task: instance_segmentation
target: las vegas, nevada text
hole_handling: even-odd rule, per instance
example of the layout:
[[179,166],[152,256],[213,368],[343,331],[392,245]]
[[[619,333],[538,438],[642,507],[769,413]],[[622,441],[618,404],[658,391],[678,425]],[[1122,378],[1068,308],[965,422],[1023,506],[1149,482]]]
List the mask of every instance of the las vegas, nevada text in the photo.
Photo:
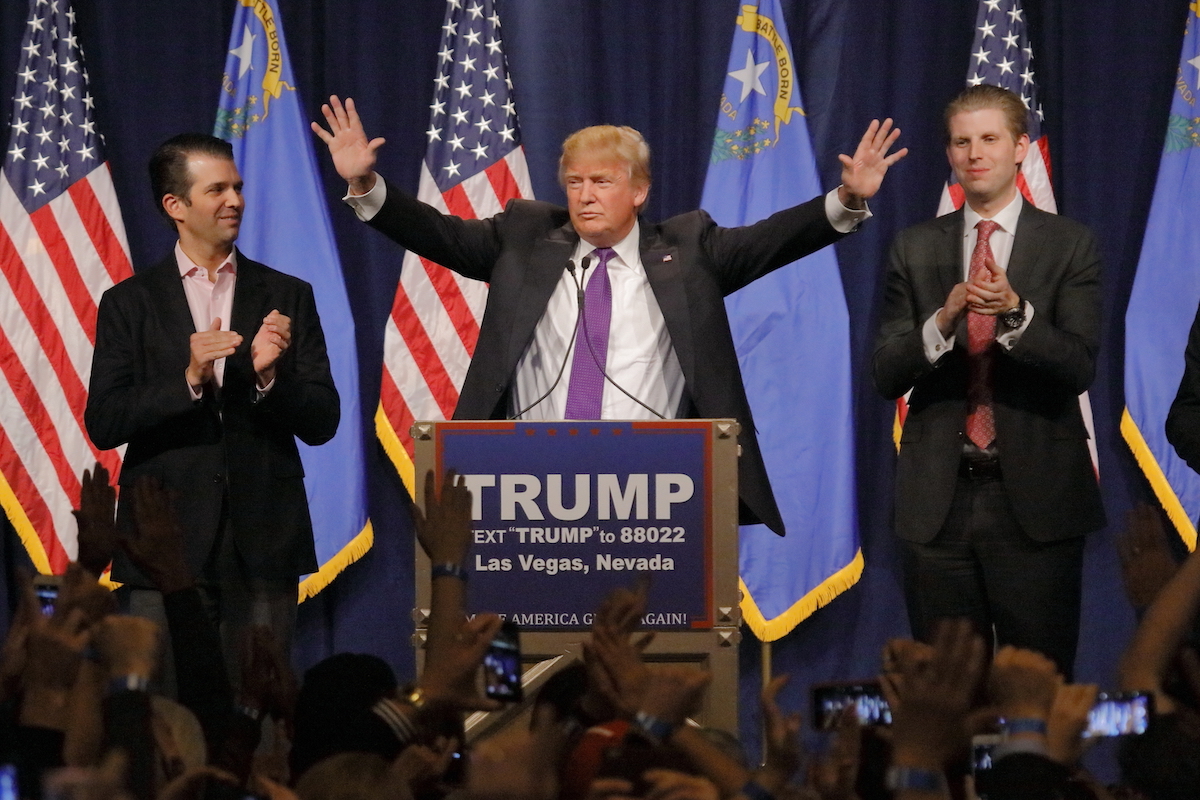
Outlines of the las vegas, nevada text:
[[[463,476],[473,498],[473,519],[481,520],[484,503],[497,503],[501,522],[516,521],[518,509],[526,523],[496,528],[476,528],[473,535],[476,546],[505,545],[505,555],[491,558],[484,552],[476,552],[473,567],[476,572],[507,572],[517,570],[553,575],[566,572],[587,573],[591,571],[674,571],[675,559],[670,550],[632,555],[594,552],[593,547],[606,544],[675,545],[687,542],[688,532],[681,526],[670,524],[673,506],[690,501],[696,492],[692,478],[684,473],[628,474],[624,483],[613,474],[575,475],[572,505],[564,503],[563,475],[540,476],[515,474]],[[523,545],[555,546],[564,548],[562,557],[527,553],[511,553],[508,548]],[[613,525],[538,525],[533,523],[546,521],[571,522],[590,515],[597,520],[616,520]],[[589,551],[585,556],[571,555],[568,550],[578,548]],[[646,525],[620,524],[631,521],[660,523]]]

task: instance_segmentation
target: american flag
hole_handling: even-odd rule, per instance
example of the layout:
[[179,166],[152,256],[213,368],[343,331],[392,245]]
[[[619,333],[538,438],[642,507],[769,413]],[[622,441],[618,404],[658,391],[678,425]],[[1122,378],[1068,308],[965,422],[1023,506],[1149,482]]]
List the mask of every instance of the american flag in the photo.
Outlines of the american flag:
[[[425,157],[420,178],[418,198],[444,212],[464,218],[485,218],[500,212],[511,198],[533,198],[521,140],[512,88],[502,47],[500,21],[492,0],[449,0],[442,34]],[[411,494],[414,490],[413,444],[409,432],[413,421],[451,418],[474,350],[487,295],[486,285],[466,279],[409,251],[405,256],[391,314],[386,326],[380,403],[376,416],[376,431]]]
[[61,572],[76,553],[75,524],[70,512],[79,502],[81,473],[99,459],[115,478],[120,467],[122,451],[98,451],[84,431],[83,418],[93,350],[98,299],[107,288],[132,274],[122,218],[95,124],[83,54],[74,32],[75,16],[67,0],[31,0],[18,70],[0,193],[0,502],[40,572]]
[[[1032,64],[1033,58],[1025,16],[1020,0],[982,0],[979,4],[967,82],[969,86],[988,84],[1005,88],[1020,96],[1029,112],[1027,118],[1030,148],[1018,177],[1018,187],[1027,200],[1042,210],[1057,214],[1057,207],[1051,183],[1049,139],[1042,134],[1043,111],[1037,97],[1037,88]],[[952,178],[943,191],[938,215],[948,213],[962,206],[964,199],[961,187]]]

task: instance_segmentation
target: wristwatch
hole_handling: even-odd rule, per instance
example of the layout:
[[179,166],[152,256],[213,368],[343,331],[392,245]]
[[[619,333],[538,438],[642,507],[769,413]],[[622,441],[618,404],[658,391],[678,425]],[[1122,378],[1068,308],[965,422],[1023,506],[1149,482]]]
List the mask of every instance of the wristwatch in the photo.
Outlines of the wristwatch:
[[1019,296],[1017,305],[1013,308],[1001,313],[999,317],[1003,325],[1010,330],[1016,330],[1026,323],[1025,303]]

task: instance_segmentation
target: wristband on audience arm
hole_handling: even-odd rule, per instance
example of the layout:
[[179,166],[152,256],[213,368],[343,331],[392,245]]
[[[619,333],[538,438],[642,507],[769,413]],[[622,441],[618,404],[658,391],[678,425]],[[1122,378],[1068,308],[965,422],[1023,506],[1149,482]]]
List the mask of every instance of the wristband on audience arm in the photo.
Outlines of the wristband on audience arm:
[[440,577],[453,577],[465,582],[468,580],[468,572],[459,564],[450,562],[433,565],[431,569],[431,579],[436,579]]
[[1006,737],[1022,733],[1032,733],[1039,734],[1044,736],[1047,732],[1047,724],[1045,719],[1029,717],[1007,719],[1001,721],[1001,729]]
[[886,788],[892,791],[903,791],[907,790],[934,793],[942,793],[946,791],[947,785],[944,773],[924,768],[893,765],[889,767],[886,773]]
[[634,718],[635,724],[645,733],[653,739],[659,742],[666,741],[672,734],[678,726],[667,721],[661,720],[643,711],[638,711]]

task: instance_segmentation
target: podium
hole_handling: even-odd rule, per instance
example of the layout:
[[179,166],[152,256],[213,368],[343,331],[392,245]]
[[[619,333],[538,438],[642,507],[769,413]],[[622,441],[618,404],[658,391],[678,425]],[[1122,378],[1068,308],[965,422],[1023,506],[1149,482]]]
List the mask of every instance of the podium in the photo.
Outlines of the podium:
[[[582,657],[581,642],[587,637],[594,611],[612,588],[633,586],[642,572],[651,576],[648,606],[640,629],[658,632],[645,657],[648,661],[693,663],[712,672],[713,678],[697,721],[737,734],[739,610],[738,561],[737,422],[729,418],[661,421],[457,421],[417,422],[412,427],[418,488],[431,468],[439,483],[448,467],[459,471],[472,493],[474,543],[468,558],[468,613],[495,612],[520,625],[526,706],[549,676]],[[429,560],[416,544],[415,647],[421,665],[431,597]],[[519,716],[526,709],[519,704],[497,712],[476,714],[466,720],[468,739],[484,736]]]

